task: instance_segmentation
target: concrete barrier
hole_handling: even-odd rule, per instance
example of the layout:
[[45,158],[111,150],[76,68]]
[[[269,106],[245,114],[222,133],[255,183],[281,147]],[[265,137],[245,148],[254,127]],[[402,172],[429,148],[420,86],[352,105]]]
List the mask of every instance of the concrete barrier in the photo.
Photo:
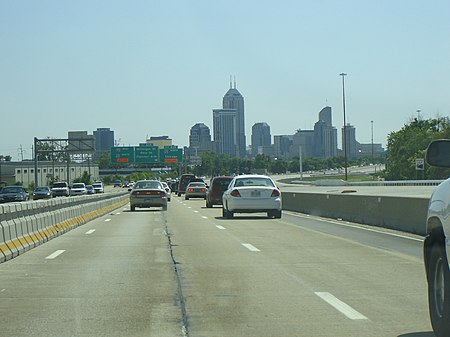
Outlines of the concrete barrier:
[[356,195],[348,193],[333,194],[321,193],[303,193],[283,192],[283,209],[298,212],[330,218],[346,220],[347,221],[394,229],[421,235],[425,235],[425,227],[429,198],[385,196],[378,196]]
[[79,226],[93,219],[124,205],[128,202],[129,198],[127,191],[121,193],[107,194],[107,193],[96,196],[87,196],[67,198],[60,198],[30,202],[4,204],[0,204],[0,262],[4,262],[13,258],[53,238]]

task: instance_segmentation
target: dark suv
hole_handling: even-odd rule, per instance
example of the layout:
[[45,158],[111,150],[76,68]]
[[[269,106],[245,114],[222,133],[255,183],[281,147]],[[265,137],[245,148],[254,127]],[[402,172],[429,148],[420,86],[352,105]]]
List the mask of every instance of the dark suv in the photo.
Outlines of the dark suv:
[[208,190],[206,200],[206,207],[210,208],[214,205],[222,205],[222,196],[224,192],[227,188],[233,177],[229,176],[217,176],[212,179],[210,183],[210,187]]
[[179,180],[177,195],[180,196],[185,193],[187,185],[188,185],[191,180],[195,178],[195,175],[193,174],[182,174]]

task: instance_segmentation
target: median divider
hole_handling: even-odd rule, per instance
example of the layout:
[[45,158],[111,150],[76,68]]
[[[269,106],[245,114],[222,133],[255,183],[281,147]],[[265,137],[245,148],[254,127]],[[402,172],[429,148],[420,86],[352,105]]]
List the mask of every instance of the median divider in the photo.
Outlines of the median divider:
[[352,222],[388,228],[421,235],[425,235],[427,214],[429,198],[425,197],[379,196],[359,195],[348,193],[313,193],[283,192],[283,209],[286,210]]
[[128,203],[129,198],[127,192],[120,193],[108,193],[92,196],[84,196],[65,198],[58,198],[47,200],[32,201],[20,203],[0,204],[0,262],[4,262],[20,255],[31,249],[71,230]]

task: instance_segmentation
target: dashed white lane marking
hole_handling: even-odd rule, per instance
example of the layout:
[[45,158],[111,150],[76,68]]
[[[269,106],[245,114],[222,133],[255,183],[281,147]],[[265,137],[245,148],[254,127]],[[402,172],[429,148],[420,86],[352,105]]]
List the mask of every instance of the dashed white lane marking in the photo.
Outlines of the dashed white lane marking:
[[54,259],[66,251],[64,250],[58,250],[56,251],[50,255],[45,258],[47,259]]
[[5,289],[1,289],[0,292],[1,293],[7,290]]
[[223,230],[226,229],[226,228],[220,225],[216,225],[216,228]]
[[122,213],[118,212],[114,214],[119,215]]
[[204,216],[201,217],[204,219],[208,219],[208,217]]
[[93,233],[97,230],[94,229],[92,229],[88,231],[84,234],[86,234],[88,235]]
[[316,295],[339,311],[340,312],[350,319],[355,320],[367,320],[368,318],[357,311],[331,294],[327,292],[315,292]]
[[192,207],[190,206],[188,206],[188,209],[192,209]]
[[105,222],[107,222],[111,221],[111,219],[106,219]]
[[195,210],[194,213],[199,213],[199,211],[197,210]]
[[254,246],[248,243],[243,243],[241,244],[249,250],[255,252],[259,252],[260,250]]

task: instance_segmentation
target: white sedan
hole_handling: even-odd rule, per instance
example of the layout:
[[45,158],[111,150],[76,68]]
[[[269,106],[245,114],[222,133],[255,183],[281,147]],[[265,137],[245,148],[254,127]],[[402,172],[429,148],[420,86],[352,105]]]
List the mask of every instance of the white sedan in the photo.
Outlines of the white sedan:
[[223,202],[223,217],[230,219],[233,218],[234,213],[248,213],[267,212],[268,217],[281,218],[282,212],[282,203],[281,192],[277,187],[273,180],[269,177],[264,175],[241,175],[233,178],[224,194],[222,198]]

